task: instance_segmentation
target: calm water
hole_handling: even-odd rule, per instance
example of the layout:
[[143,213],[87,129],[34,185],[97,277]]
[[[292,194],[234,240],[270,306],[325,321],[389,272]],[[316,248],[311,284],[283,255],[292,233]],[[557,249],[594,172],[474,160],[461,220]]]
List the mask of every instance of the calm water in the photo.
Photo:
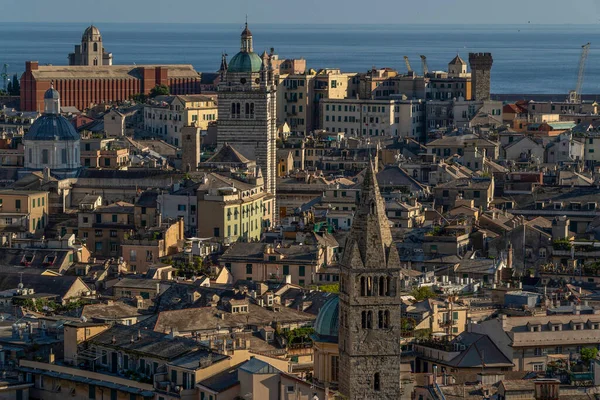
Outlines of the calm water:
[[[365,71],[373,66],[395,68],[405,72],[403,56],[408,55],[415,70],[421,71],[419,54],[427,55],[430,70],[443,70],[458,51],[466,61],[469,52],[480,51],[492,52],[495,60],[492,72],[492,92],[497,93],[565,93],[575,87],[581,44],[592,42],[583,93],[600,95],[600,25],[578,25],[550,26],[536,25],[446,26],[400,25],[250,25],[254,36],[255,52],[274,47],[281,58],[304,57],[311,68],[333,67],[348,71]],[[98,23],[107,50],[113,53],[115,64],[176,63],[192,63],[197,70],[206,72],[218,69],[221,51],[225,51],[232,57],[238,50],[242,25],[226,24],[130,24]],[[67,55],[79,41],[87,24],[62,24],[2,23],[0,27],[0,64],[8,63],[10,73],[23,72],[25,60],[38,60],[43,64],[67,64]]]

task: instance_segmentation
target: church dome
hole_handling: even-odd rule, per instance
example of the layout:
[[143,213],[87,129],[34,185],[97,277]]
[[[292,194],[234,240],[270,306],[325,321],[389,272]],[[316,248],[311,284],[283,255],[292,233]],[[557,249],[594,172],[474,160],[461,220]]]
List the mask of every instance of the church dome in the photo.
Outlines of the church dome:
[[80,136],[70,122],[63,116],[55,114],[44,114],[35,121],[23,138],[24,141],[69,141],[80,140]]
[[85,30],[82,36],[83,41],[84,40],[88,38],[91,38],[95,36],[100,36],[100,32],[98,28],[93,25],[91,25]]
[[229,63],[228,68],[228,72],[239,73],[252,73],[259,72],[262,64],[262,60],[259,55],[253,52],[240,52],[234,56]]
[[331,342],[338,343],[339,323],[339,299],[337,295],[327,301],[321,308],[315,322],[314,329],[315,331],[314,340],[322,342]]

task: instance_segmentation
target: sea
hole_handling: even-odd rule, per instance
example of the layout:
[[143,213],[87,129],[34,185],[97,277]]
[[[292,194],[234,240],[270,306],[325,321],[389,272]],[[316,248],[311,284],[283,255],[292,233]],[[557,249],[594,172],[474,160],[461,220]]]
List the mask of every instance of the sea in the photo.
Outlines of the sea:
[[[274,48],[281,58],[305,58],[309,68],[338,68],[345,72],[363,72],[375,67],[389,67],[405,73],[404,55],[408,56],[414,70],[420,73],[422,69],[420,55],[426,55],[429,70],[447,70],[447,63],[457,54],[467,61],[469,52],[491,52],[494,59],[492,74],[492,92],[499,94],[549,94],[566,93],[576,86],[582,44],[591,43],[584,76],[583,94],[600,95],[600,25],[365,25],[251,24],[255,51],[260,52]],[[106,50],[113,53],[115,64],[143,64],[190,63],[200,72],[215,72],[220,64],[221,55],[224,51],[231,58],[240,49],[239,36],[243,28],[242,24],[95,23],[101,32]],[[81,41],[81,36],[88,23],[2,23],[0,27],[0,66],[7,63],[9,74],[21,74],[27,60],[38,60],[40,64],[65,65],[74,45]]]

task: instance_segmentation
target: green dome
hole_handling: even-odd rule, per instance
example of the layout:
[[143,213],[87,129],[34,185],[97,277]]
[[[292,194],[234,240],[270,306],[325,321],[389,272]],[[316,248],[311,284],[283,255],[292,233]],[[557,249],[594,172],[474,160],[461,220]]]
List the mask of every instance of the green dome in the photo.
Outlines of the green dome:
[[315,322],[314,327],[315,332],[312,339],[319,342],[327,342],[338,343],[339,324],[339,299],[337,295],[335,295],[324,304],[321,308]]
[[262,60],[259,55],[253,52],[238,52],[231,60],[228,66],[228,72],[239,73],[255,73],[260,71],[262,63]]

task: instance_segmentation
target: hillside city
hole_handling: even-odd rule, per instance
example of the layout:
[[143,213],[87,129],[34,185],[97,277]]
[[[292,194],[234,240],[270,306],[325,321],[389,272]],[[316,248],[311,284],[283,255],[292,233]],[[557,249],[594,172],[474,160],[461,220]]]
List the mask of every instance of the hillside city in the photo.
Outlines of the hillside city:
[[184,64],[118,65],[96,26],[87,27],[63,66],[28,60],[20,77],[3,73],[0,124],[0,399],[205,400],[356,400],[375,399],[600,400],[600,105],[581,94],[589,43],[582,46],[577,86],[565,96],[512,96],[491,94],[494,58],[490,52],[458,54],[448,51],[447,71],[429,70],[426,55],[417,62],[406,57],[402,70],[375,67],[363,72],[307,68],[310,60],[282,58],[246,25],[239,37],[240,52],[215,60],[215,72],[200,72]]

